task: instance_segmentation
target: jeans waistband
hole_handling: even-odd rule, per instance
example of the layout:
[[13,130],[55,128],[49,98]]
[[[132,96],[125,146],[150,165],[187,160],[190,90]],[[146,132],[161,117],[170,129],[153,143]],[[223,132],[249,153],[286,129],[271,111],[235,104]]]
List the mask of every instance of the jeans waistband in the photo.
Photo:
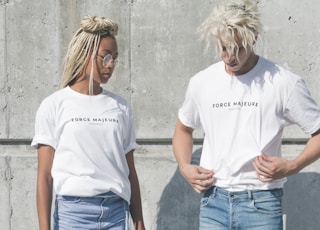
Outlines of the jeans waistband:
[[265,195],[269,195],[271,194],[277,197],[279,197],[283,195],[283,190],[282,188],[278,188],[269,190],[254,190],[234,191],[230,191],[223,189],[219,187],[213,186],[204,193],[204,196],[209,196],[214,195],[212,196],[218,195],[230,198],[234,198],[238,197],[244,199],[254,199],[265,196]]
[[85,200],[90,201],[88,200],[97,201],[102,200],[108,198],[117,197],[119,196],[110,191],[105,193],[93,196],[85,197],[81,196],[77,196],[61,195],[57,194],[56,197],[58,199],[64,199],[73,200],[77,200],[82,199],[80,200]]

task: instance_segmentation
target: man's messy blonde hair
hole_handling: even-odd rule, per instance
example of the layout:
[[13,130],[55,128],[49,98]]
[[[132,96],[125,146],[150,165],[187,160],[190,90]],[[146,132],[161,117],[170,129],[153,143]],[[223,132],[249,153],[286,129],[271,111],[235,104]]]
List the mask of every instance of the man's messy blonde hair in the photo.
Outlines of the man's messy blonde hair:
[[[64,66],[62,76],[61,85],[61,89],[69,85],[72,85],[76,79],[83,71],[90,58],[93,64],[93,56],[97,53],[99,46],[101,38],[106,37],[113,37],[113,38],[117,35],[118,27],[117,23],[109,19],[102,17],[101,18],[94,16],[86,16],[81,20],[80,27],[76,32],[70,42],[68,48],[66,55],[64,59]],[[89,87],[89,91],[92,95],[93,73],[93,68],[91,68],[90,80]]]
[[250,0],[222,0],[214,6],[212,13],[209,16],[202,24],[199,28],[199,32],[202,32],[202,37],[207,41],[207,48],[213,39],[218,53],[221,54],[223,47],[222,43],[228,44],[227,51],[229,55],[234,55],[238,58],[239,47],[243,47],[248,52],[252,51],[255,43],[262,30],[262,25],[259,18],[260,16],[258,9],[257,2]]

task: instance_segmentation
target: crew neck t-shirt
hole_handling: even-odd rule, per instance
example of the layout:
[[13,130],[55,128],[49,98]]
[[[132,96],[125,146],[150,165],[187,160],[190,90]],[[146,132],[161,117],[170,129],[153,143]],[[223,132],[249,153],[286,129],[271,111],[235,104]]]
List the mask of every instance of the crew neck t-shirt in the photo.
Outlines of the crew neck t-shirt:
[[231,191],[282,188],[286,178],[265,183],[258,180],[253,164],[254,159],[262,153],[272,156],[281,157],[281,140],[284,127],[296,123],[306,134],[314,134],[320,127],[320,110],[310,94],[301,78],[280,66],[260,56],[258,62],[252,70],[241,76],[231,76],[226,73],[224,63],[221,61],[210,66],[190,79],[184,103],[179,110],[179,119],[185,125],[194,129],[203,129],[205,135],[200,162],[200,165],[207,169],[214,170],[216,180],[215,185]]
[[101,194],[111,191],[130,202],[131,191],[129,177],[129,171],[126,159],[126,154],[138,146],[135,139],[132,110],[126,100],[114,94],[104,90],[98,95],[91,96],[79,93],[73,90],[69,87],[65,87],[44,99],[37,112],[35,126],[35,135],[31,144],[35,148],[40,144],[52,146],[55,150],[52,171],[55,192],[60,195],[79,196],[87,197]]

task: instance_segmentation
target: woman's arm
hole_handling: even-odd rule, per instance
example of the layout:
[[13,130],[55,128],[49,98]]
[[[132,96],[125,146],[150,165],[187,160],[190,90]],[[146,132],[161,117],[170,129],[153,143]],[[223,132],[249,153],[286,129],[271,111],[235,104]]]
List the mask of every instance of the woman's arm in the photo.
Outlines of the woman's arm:
[[133,154],[134,150],[133,150],[126,154],[127,163],[130,171],[129,175],[129,179],[131,184],[131,198],[130,211],[135,227],[136,230],[144,230],[145,228],[143,218],[142,209],[141,198],[139,182],[136,171],[134,162],[134,158]]
[[51,146],[43,145],[38,145],[38,164],[37,187],[37,206],[39,225],[39,230],[50,230],[51,211],[52,201],[53,180],[51,175],[51,171],[53,160],[55,150]]

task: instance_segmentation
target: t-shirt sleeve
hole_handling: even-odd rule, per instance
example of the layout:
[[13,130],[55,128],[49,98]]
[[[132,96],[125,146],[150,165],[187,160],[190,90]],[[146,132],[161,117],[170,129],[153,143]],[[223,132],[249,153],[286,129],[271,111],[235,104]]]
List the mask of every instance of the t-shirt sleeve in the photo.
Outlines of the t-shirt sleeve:
[[39,144],[49,145],[55,149],[56,148],[56,144],[54,136],[55,130],[55,124],[52,112],[52,108],[50,108],[46,100],[42,102],[36,114],[35,125],[35,134],[32,141],[31,145],[33,148],[37,148]]
[[178,115],[179,119],[184,125],[193,129],[200,129],[201,127],[200,118],[199,113],[198,106],[195,102],[194,87],[192,80],[190,80],[189,85],[187,89],[186,95],[182,106],[179,110]]
[[135,149],[139,147],[137,143],[136,142],[135,130],[134,125],[134,117],[132,109],[129,105],[127,111],[127,116],[128,118],[126,131],[124,135],[125,135],[124,142],[124,151],[125,153],[129,153],[130,151]]
[[320,129],[320,108],[311,96],[311,95],[304,82],[302,79],[298,80],[291,93],[288,99],[285,110],[285,117],[290,123],[297,124],[305,133],[310,135],[314,133]]

